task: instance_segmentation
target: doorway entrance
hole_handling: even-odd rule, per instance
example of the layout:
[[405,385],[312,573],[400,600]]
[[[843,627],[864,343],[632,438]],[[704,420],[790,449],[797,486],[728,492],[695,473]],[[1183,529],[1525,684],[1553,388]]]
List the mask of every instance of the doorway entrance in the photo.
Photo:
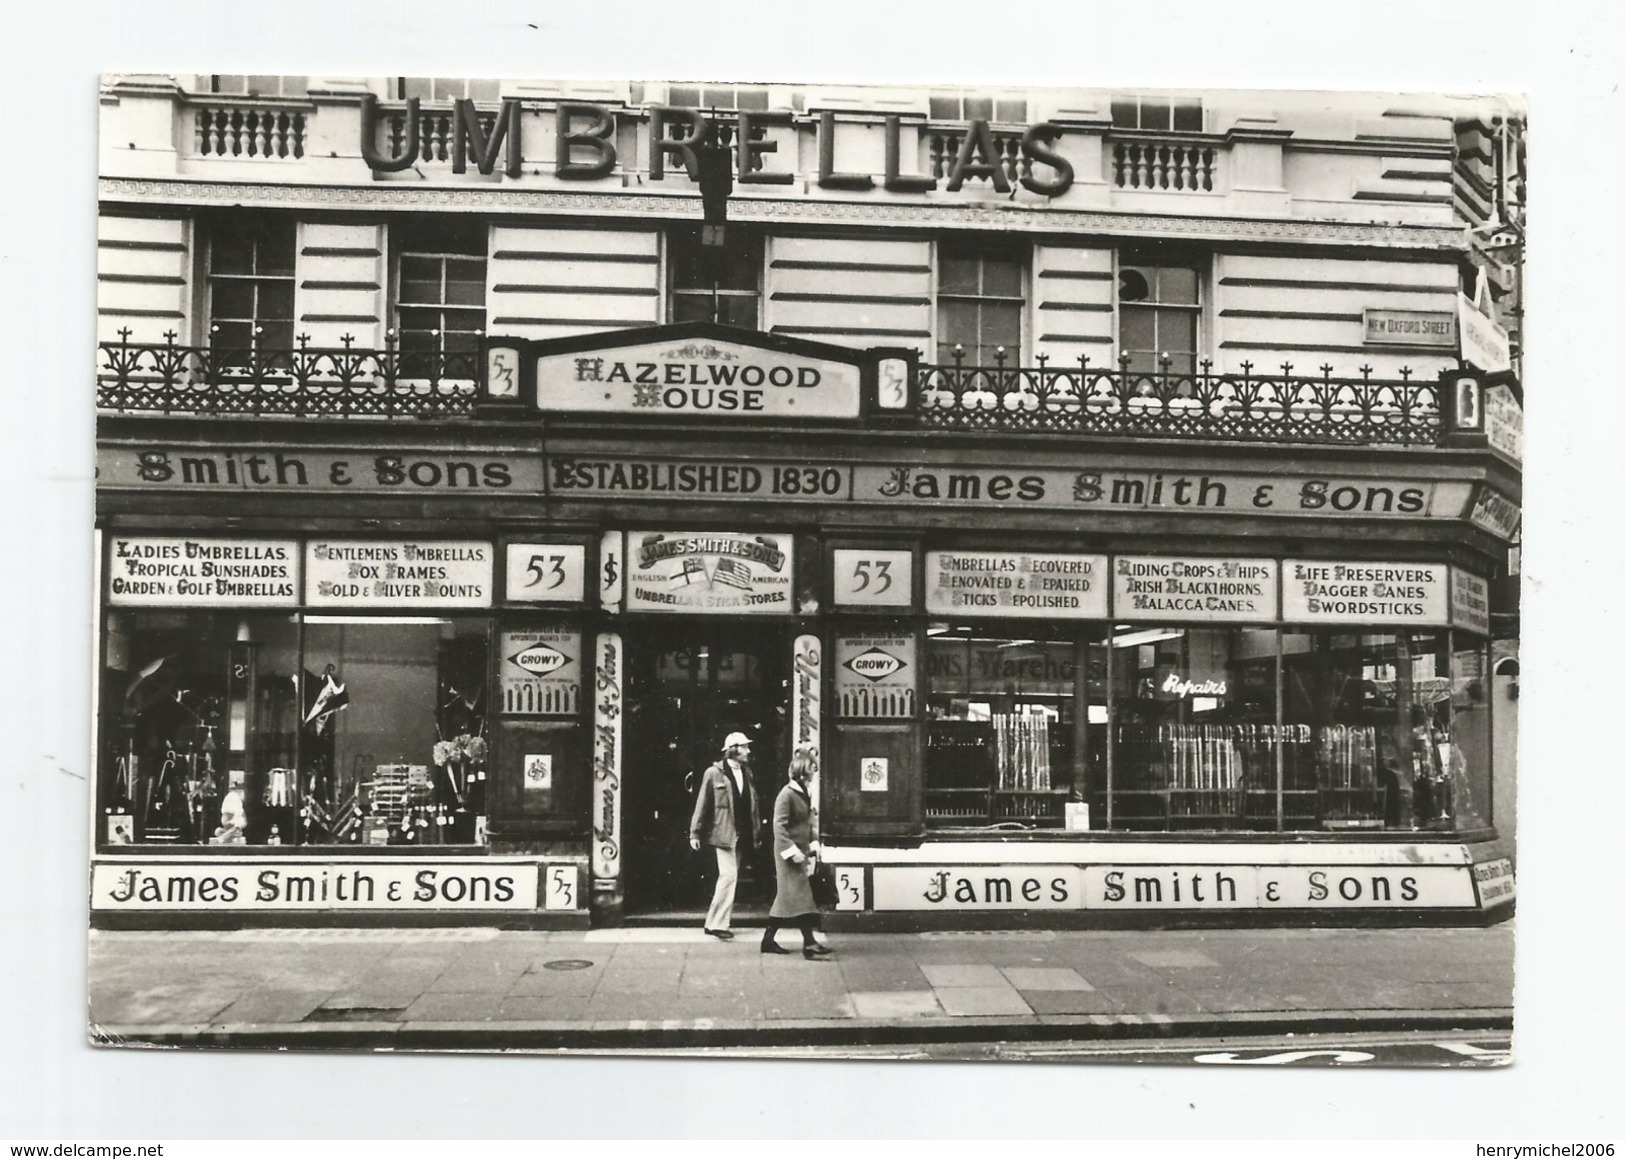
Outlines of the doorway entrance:
[[[623,789],[623,859],[627,912],[704,915],[715,882],[715,856],[708,846],[696,853],[688,847],[689,825],[703,771],[721,757],[723,739],[740,730],[752,739],[751,775],[763,821],[770,821],[772,804],[787,766],[790,649],[785,628],[769,625],[700,622],[680,625],[652,624],[636,632],[630,654],[626,772]],[[773,892],[773,870],[766,826],[759,828],[755,855],[742,861],[735,913],[765,912]]]

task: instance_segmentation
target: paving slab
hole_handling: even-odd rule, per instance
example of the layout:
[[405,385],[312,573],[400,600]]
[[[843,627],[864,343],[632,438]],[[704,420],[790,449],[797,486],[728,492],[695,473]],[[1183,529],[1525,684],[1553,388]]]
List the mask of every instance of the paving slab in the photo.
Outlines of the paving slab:
[[864,1018],[891,1019],[942,1016],[945,1012],[937,1000],[937,992],[854,992],[848,995],[857,1015]]
[[406,1008],[400,1017],[403,1022],[462,1022],[469,1021],[490,1022],[498,1017],[503,999],[501,995],[489,993],[441,993],[423,995]]
[[1009,983],[1019,991],[1090,991],[1095,988],[1075,970],[1069,967],[1007,967],[1002,967],[1002,972]]
[[1031,1015],[1033,1010],[1014,989],[1006,985],[997,987],[956,986],[936,989],[937,998],[947,1015],[956,1016]]
[[947,988],[973,987],[999,989],[1009,989],[1010,985],[997,966],[989,964],[974,964],[956,963],[952,964],[922,964],[920,969],[931,986],[938,989]]

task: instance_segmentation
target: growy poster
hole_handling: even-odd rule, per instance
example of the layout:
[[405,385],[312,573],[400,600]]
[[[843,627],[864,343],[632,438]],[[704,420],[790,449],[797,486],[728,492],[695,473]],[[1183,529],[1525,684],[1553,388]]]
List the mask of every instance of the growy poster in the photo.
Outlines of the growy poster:
[[793,610],[793,542],[788,535],[723,532],[688,533],[634,532],[628,533],[628,609],[635,610],[752,613],[784,613]]

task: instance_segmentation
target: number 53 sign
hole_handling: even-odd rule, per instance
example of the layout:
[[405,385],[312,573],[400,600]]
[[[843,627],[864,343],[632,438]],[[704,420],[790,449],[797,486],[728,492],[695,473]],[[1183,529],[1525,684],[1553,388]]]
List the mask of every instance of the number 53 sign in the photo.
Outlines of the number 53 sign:
[[912,586],[912,552],[905,550],[836,549],[832,552],[834,569],[833,594],[835,605],[860,606],[910,607],[913,603]]
[[579,544],[509,543],[506,552],[506,601],[522,603],[578,603],[584,599],[585,547]]

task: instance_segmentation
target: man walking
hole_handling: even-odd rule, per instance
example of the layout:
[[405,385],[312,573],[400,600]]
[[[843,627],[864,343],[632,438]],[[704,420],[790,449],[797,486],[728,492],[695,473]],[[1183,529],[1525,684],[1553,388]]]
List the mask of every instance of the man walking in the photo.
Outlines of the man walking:
[[727,941],[734,937],[730,929],[741,857],[748,859],[754,851],[759,809],[747,768],[751,742],[743,732],[730,732],[725,741],[723,758],[706,769],[699,788],[690,828],[690,847],[697,852],[705,843],[715,848],[718,874],[713,898],[703,926],[706,934]]

